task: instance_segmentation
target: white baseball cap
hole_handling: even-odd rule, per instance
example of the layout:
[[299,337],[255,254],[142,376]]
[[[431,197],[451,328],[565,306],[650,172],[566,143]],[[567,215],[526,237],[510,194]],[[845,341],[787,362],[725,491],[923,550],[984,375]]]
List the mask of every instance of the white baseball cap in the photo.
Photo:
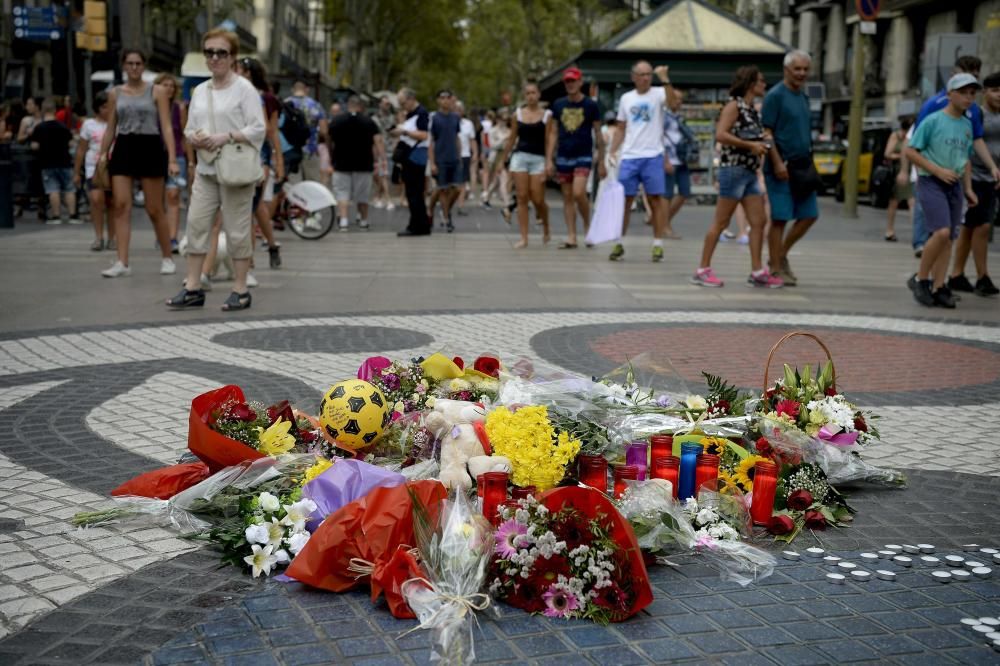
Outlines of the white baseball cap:
[[949,80],[947,86],[948,93],[971,85],[977,88],[982,88],[982,86],[974,75],[969,73],[959,73],[952,76]]

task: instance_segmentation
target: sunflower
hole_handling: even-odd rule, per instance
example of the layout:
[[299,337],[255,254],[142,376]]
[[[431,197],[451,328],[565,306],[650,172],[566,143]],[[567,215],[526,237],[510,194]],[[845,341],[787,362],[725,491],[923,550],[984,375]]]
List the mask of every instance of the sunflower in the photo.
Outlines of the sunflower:
[[768,458],[761,456],[751,454],[742,460],[738,465],[733,475],[733,481],[746,492],[751,491],[753,487],[754,467],[758,461],[771,462]]
[[705,453],[721,456],[728,448],[729,440],[721,437],[704,437],[699,440],[699,443],[703,445]]
[[725,494],[732,494],[733,490],[739,488],[739,487],[732,474],[721,468],[718,475],[720,493]]

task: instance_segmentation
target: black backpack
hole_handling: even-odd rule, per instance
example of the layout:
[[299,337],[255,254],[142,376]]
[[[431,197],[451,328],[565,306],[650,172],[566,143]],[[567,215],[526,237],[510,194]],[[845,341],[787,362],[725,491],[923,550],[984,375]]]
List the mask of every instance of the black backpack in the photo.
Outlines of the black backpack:
[[283,123],[281,127],[281,132],[289,144],[294,148],[301,149],[309,140],[311,133],[311,129],[305,114],[290,101],[287,100],[282,103],[282,112],[284,119]]

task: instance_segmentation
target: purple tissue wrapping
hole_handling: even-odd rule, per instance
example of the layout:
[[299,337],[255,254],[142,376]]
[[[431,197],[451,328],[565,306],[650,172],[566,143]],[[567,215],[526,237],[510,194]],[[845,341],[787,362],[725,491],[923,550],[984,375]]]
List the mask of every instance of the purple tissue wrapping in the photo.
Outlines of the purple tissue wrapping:
[[313,532],[327,516],[348,504],[363,497],[377,487],[391,487],[405,483],[405,478],[401,474],[357,460],[337,460],[331,468],[303,486],[302,497],[313,500],[318,507],[312,514],[307,524],[308,531]]

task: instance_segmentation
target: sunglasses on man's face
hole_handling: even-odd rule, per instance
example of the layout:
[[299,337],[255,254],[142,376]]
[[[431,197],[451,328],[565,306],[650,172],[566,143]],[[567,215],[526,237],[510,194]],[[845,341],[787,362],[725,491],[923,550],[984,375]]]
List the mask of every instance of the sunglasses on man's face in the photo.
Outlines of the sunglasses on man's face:
[[228,50],[222,49],[203,49],[203,55],[208,59],[223,59],[228,58],[230,54]]

